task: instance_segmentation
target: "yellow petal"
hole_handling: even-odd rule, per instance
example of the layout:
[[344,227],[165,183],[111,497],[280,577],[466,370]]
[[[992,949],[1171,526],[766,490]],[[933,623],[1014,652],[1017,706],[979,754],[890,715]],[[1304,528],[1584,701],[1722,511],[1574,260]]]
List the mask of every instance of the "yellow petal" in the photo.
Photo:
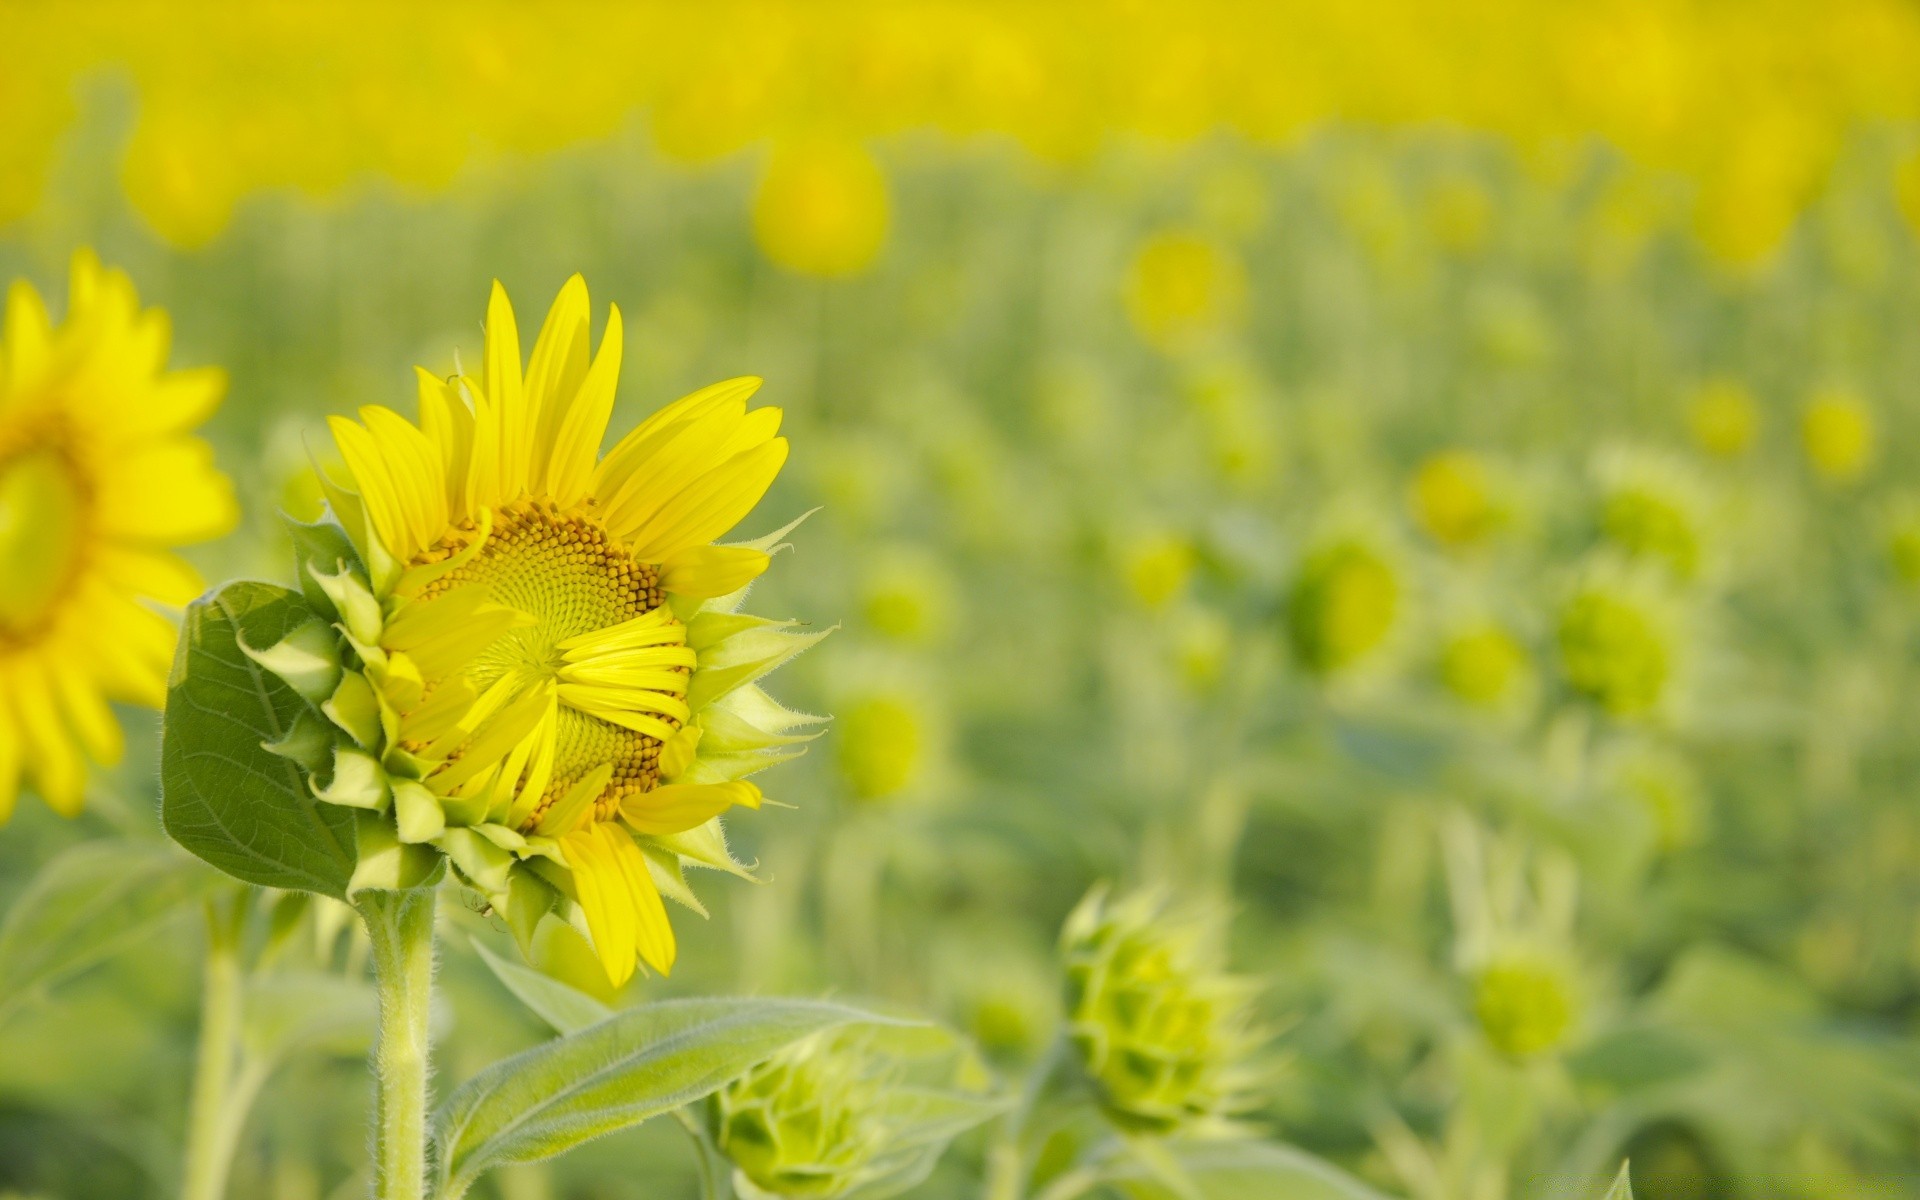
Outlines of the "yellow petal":
[[183,606],[205,590],[205,584],[198,572],[182,558],[170,551],[113,545],[99,546],[94,553],[101,573],[115,585],[131,593],[151,598],[167,605]]
[[38,376],[48,366],[52,329],[51,320],[39,293],[24,280],[16,280],[10,287],[7,298],[4,329],[0,329],[0,350],[4,350],[4,357],[0,357],[0,394],[24,387],[29,380]]
[[646,468],[664,444],[685,429],[719,414],[735,414],[730,420],[738,420],[748,400],[763,383],[758,377],[743,377],[709,385],[661,409],[624,437],[607,455],[597,469],[593,489],[595,494],[607,501],[620,493],[638,476],[648,475]]
[[649,870],[644,855],[625,829],[614,823],[600,823],[593,827],[592,834],[619,871],[631,907],[635,943],[641,958],[650,966],[664,975],[669,974],[676,958],[676,942],[661,896]]
[[22,756],[39,794],[55,811],[66,816],[78,815],[83,805],[86,772],[83,761],[66,729],[58,719],[54,694],[41,664],[26,658],[14,663],[13,705],[22,743]]
[[710,542],[734,527],[761,499],[786,461],[788,446],[786,439],[780,437],[740,454],[690,485],[670,501],[631,536],[632,554],[642,561],[661,561],[694,545]]
[[575,893],[587,922],[594,949],[610,979],[617,987],[628,981],[635,971],[637,938],[636,911],[623,869],[611,849],[590,828],[562,839],[562,850],[570,866]]
[[663,784],[645,792],[630,794],[621,803],[621,816],[635,832],[650,835],[669,835],[695,828],[736,805],[758,808],[762,797],[759,788],[745,780],[716,784]]
[[361,419],[380,447],[402,511],[408,523],[413,545],[420,549],[431,545],[446,531],[448,516],[444,470],[439,451],[421,430],[391,410],[377,405],[360,408]]
[[513,312],[504,288],[496,279],[490,297],[485,330],[485,381],[497,433],[498,486],[502,498],[511,498],[526,488],[537,414],[529,412],[530,402],[523,383],[518,332]]
[[532,350],[524,382],[529,406],[538,421],[529,448],[529,487],[536,491],[546,490],[548,470],[557,434],[588,371],[590,356],[590,298],[583,277],[576,273],[566,281],[553,303]]
[[399,493],[377,441],[369,431],[351,420],[333,415],[328,418],[328,424],[380,541],[395,558],[405,562],[421,548],[413,543]]
[[149,443],[122,455],[100,479],[99,512],[103,529],[111,536],[130,541],[176,545],[221,536],[237,523],[239,512],[230,481],[215,468],[211,446],[196,438],[173,438]]
[[665,558],[661,564],[661,586],[667,592],[697,599],[706,599],[731,594],[754,580],[766,570],[770,562],[769,555],[752,547],[699,545],[686,548]]
[[22,764],[21,736],[14,724],[6,688],[0,686],[0,824],[4,824],[11,816],[18,796]]
[[614,403],[623,350],[623,322],[618,306],[612,306],[600,350],[554,435],[547,477],[549,492],[560,506],[570,506],[583,498],[592,483],[597,456]]

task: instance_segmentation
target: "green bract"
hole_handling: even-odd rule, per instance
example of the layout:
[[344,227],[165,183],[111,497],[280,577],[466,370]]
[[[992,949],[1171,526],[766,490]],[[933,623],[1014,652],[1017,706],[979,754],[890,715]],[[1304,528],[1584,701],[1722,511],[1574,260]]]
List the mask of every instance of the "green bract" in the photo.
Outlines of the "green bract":
[[708,1128],[715,1145],[735,1164],[735,1188],[748,1199],[833,1200],[855,1196],[871,1200],[900,1193],[922,1181],[953,1137],[993,1115],[1001,1106],[977,1087],[959,1086],[976,1073],[951,1035],[935,1028],[855,1026],[799,1040],[713,1095],[707,1105]]
[[1063,933],[1070,1037],[1108,1115],[1125,1129],[1154,1133],[1224,1131],[1230,1118],[1247,1107],[1259,1075],[1249,1062],[1261,1043],[1252,1021],[1253,984],[1224,971],[1224,919],[1209,911],[1177,909],[1160,893],[1140,893],[1113,902],[1097,887],[1070,916]]

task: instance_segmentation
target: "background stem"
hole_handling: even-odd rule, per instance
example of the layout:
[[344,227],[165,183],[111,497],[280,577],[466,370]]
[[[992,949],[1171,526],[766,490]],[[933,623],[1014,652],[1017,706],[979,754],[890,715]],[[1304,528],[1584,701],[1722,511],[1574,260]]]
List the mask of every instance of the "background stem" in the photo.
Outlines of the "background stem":
[[425,1200],[427,1092],[429,1057],[429,1010],[433,963],[434,890],[426,888],[401,891],[363,891],[355,901],[368,929],[379,997],[379,1025],[373,1060],[376,1077],[374,1144],[374,1195],[377,1200]]
[[206,902],[207,940],[204,964],[201,1021],[195,1073],[190,1100],[182,1189],[183,1200],[222,1200],[236,1140],[224,1135],[229,1090],[232,1085],[242,1007],[241,932],[248,894],[239,890]]

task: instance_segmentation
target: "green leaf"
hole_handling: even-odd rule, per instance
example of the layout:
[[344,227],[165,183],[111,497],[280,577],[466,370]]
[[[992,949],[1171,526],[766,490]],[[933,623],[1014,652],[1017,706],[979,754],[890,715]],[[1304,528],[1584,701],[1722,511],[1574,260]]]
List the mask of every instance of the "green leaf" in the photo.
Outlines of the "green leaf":
[[538,1161],[704,1097],[770,1055],[812,1033],[857,1022],[887,1023],[887,1019],[841,1005],[823,1001],[731,998],[663,1001],[618,1013],[611,1018],[493,1065],[454,1092],[435,1119],[443,1195],[449,1200],[462,1196],[485,1171],[505,1165]]
[[593,997],[528,966],[501,958],[476,941],[474,948],[483,962],[503,985],[524,1005],[559,1034],[571,1034],[612,1017],[615,1010]]
[[[1172,1147],[1176,1162],[1205,1200],[1387,1200],[1386,1196],[1327,1161],[1288,1145],[1261,1141],[1200,1142]],[[1107,1177],[1127,1194],[1140,1200],[1168,1200],[1179,1193],[1146,1165],[1131,1163],[1116,1167]]]
[[168,844],[100,841],[81,844],[55,857],[43,867],[0,922],[0,1011],[38,989],[49,987],[151,935],[158,926],[192,907],[216,886],[232,886]]
[[231,875],[261,886],[317,892],[343,899],[356,862],[353,812],[316,801],[296,763],[265,748],[284,741],[307,706],[291,687],[256,662],[240,647],[269,648],[314,616],[299,594],[267,583],[243,582],[228,585],[188,607],[169,685],[162,736],[162,815],[167,832],[189,851]]
[[1633,1200],[1633,1191],[1630,1178],[1629,1163],[1623,1162],[1619,1172],[1603,1200]]

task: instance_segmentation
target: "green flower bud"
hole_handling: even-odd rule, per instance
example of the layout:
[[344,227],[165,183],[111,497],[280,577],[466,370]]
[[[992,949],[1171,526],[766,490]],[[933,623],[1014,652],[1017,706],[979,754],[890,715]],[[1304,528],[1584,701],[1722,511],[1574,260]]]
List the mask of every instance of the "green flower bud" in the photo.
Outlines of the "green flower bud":
[[1616,449],[1603,453],[1596,467],[1600,488],[1597,520],[1601,535],[1627,557],[1664,565],[1674,580],[1689,581],[1699,577],[1705,560],[1708,504],[1701,481],[1683,460],[1645,451]]
[[1655,595],[1624,577],[1596,574],[1579,585],[1562,605],[1557,625],[1562,669],[1569,685],[1614,716],[1641,715],[1657,707],[1668,693],[1675,671],[1675,646],[1667,616]]
[[837,761],[856,798],[863,801],[882,801],[908,790],[919,775],[925,755],[926,731],[924,718],[915,704],[898,695],[875,695],[857,702],[840,714]]
[[1404,588],[1396,567],[1384,553],[1364,540],[1353,538],[1333,542],[1306,558],[1292,589],[1287,616],[1288,633],[1296,659],[1310,672],[1323,676],[1338,673],[1364,660],[1384,644],[1400,615]]
[[1110,903],[1103,888],[1094,890],[1069,918],[1063,933],[1068,1033],[1109,1117],[1126,1130],[1159,1134],[1216,1126],[1245,1107],[1255,1077],[1246,1064],[1260,1041],[1252,1028],[1252,985],[1224,971],[1225,922],[1212,911],[1176,911],[1161,894],[1145,893]]
[[925,1025],[889,1029],[858,1028],[815,1035],[787,1048],[712,1095],[707,1104],[707,1125],[715,1146],[733,1162],[735,1190],[746,1200],[835,1200],[856,1194],[891,1195],[919,1181],[953,1137],[999,1110],[999,1101],[955,1084],[970,1072],[970,1063],[951,1034]]
[[1525,648],[1506,630],[1491,622],[1462,629],[1449,636],[1442,645],[1439,660],[1439,676],[1444,687],[1457,699],[1476,708],[1497,709],[1507,705],[1528,686],[1532,676],[1532,666]]
[[1478,969],[1472,981],[1474,1013],[1485,1035],[1500,1052],[1515,1058],[1533,1057],[1560,1048],[1572,1030],[1576,1013],[1575,984],[1571,970],[1559,960],[1540,954],[1513,952],[1496,958]]

